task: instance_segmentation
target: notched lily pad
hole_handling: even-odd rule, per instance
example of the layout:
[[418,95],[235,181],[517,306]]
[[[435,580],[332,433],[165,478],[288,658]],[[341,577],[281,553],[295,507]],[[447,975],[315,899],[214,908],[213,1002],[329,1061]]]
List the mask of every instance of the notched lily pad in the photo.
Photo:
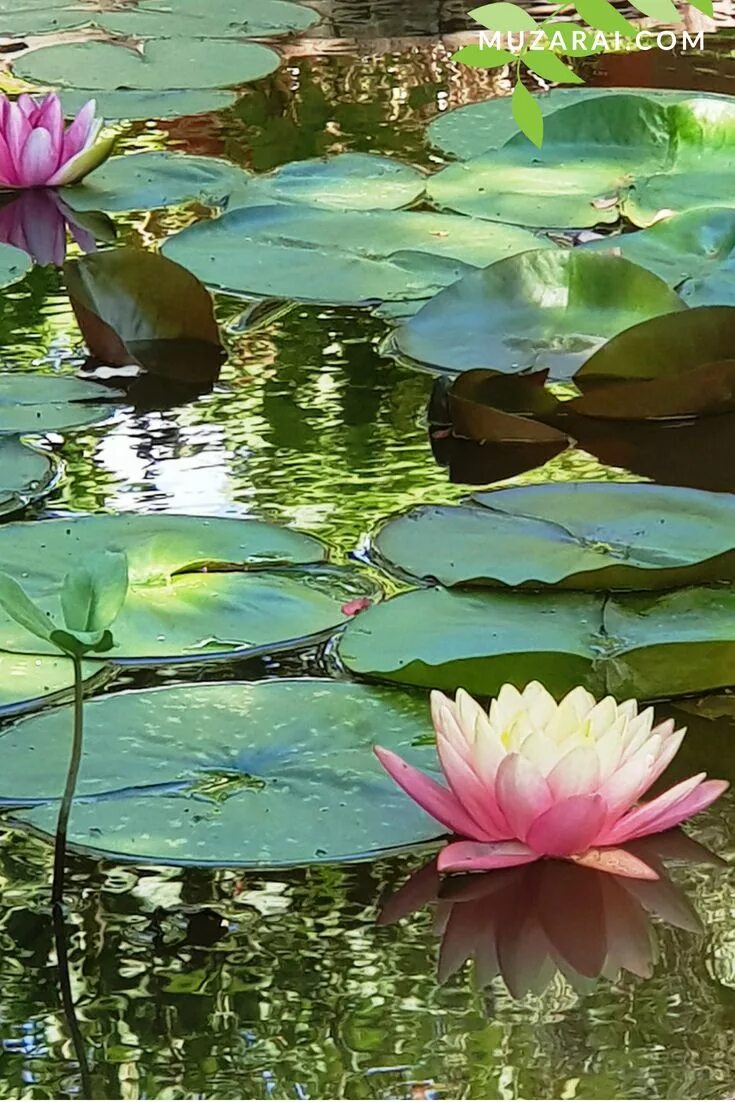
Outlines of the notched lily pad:
[[596,350],[622,331],[649,318],[687,309],[679,297],[660,278],[621,257],[598,255],[578,250],[526,251],[470,273],[440,293],[391,335],[386,349],[435,371],[454,373],[481,368],[511,374],[546,369],[554,379],[569,379]]
[[665,488],[646,483],[552,483],[474,494],[469,504],[461,506],[421,506],[391,520],[379,530],[371,545],[380,562],[406,576],[449,586],[481,585],[538,588],[549,587],[607,591],[617,589],[663,589],[703,582],[735,581],[735,496],[678,488]]
[[50,454],[35,449],[23,443],[15,436],[0,436],[0,517],[12,515],[21,511],[29,505],[41,500],[53,490],[60,477],[60,469],[56,460]]
[[[436,838],[442,832],[434,820],[408,801],[384,773],[372,751],[378,741],[430,772],[437,767],[433,745],[416,745],[432,731],[426,699],[394,690],[317,679],[277,680],[264,682],[201,684],[113,695],[90,703],[85,710],[85,750],[70,825],[71,847],[120,859],[180,865],[239,867],[269,867],[362,860]],[[10,727],[0,738],[4,764],[0,795],[4,803],[37,805],[15,815],[16,820],[51,834],[55,826],[56,800],[63,787],[68,740],[69,710],[51,711]]]
[[[377,596],[375,585],[359,570],[325,565],[325,546],[312,537],[263,522],[167,515],[85,517],[6,526],[0,529],[0,562],[54,620],[59,618],[58,597],[61,581],[71,565],[93,552],[110,548],[123,549],[129,557],[130,589],[123,609],[115,624],[115,648],[109,654],[110,661],[128,663],[196,661],[276,652],[325,635],[345,621],[344,605],[355,598]],[[52,649],[5,616],[0,614],[0,649],[22,653],[50,653]]]
[[72,377],[12,372],[0,374],[0,434],[24,434],[55,432],[91,424],[108,418],[124,400],[122,392]]

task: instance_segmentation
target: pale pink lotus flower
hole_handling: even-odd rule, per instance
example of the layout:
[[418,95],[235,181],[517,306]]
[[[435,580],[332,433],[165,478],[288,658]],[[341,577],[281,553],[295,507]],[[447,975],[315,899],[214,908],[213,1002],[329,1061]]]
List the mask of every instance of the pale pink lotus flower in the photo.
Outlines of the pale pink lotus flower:
[[602,871],[653,880],[658,875],[643,862],[618,847],[632,840],[667,830],[709,806],[728,786],[727,781],[707,780],[704,772],[681,782],[649,802],[635,805],[671,762],[685,734],[670,719],[653,728],[653,708],[640,712],[634,699],[619,704],[610,696],[598,702],[585,688],[575,688],[558,704],[542,685],[533,681],[521,692],[506,683],[486,713],[469,694],[459,689],[454,703],[438,691],[430,695],[439,759],[449,787],[443,786],[390,751],[376,746],[375,752],[387,772],[424,810],[464,841],[451,842],[439,854],[438,867],[441,872],[479,871],[526,864],[545,857],[565,858]]
[[0,188],[19,189],[68,185],[77,183],[110,156],[116,137],[100,138],[103,121],[95,116],[96,101],[90,100],[66,128],[59,95],[52,93],[39,99],[23,94],[14,102],[0,93]]

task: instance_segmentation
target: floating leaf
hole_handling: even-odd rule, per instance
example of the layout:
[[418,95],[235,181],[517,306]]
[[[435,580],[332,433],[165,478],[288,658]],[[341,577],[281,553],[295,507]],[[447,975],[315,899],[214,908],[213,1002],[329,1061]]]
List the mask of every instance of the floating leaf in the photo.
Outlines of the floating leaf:
[[559,410],[560,404],[544,386],[546,375],[518,377],[497,375],[493,372],[480,369],[464,373],[453,380],[447,391],[447,421],[455,434],[482,442],[509,443],[568,443],[566,436],[537,418],[553,416]]
[[250,174],[234,165],[216,158],[191,156],[177,153],[152,152],[126,155],[110,159],[81,184],[60,190],[64,200],[75,211],[103,210],[112,211],[147,210],[195,201],[211,207],[226,207],[231,194],[248,186]]
[[14,71],[17,76],[46,85],[77,90],[82,78],[86,89],[106,91],[179,89],[183,84],[195,89],[222,88],[260,79],[277,70],[280,59],[275,51],[254,43],[222,40],[214,47],[207,38],[161,38],[146,41],[141,51],[101,41],[90,41],[53,45],[21,55],[14,63]]
[[59,93],[66,117],[74,117],[89,99],[95,98],[98,114],[106,120],[164,120],[212,113],[232,106],[238,99],[238,93],[213,89],[186,89],[147,91],[94,91],[82,89],[78,90],[65,90]]
[[135,363],[156,374],[174,374],[179,360],[193,358],[206,378],[216,376],[221,362],[221,347],[210,294],[192,274],[165,257],[130,247],[91,254],[65,264],[64,273],[71,304],[90,353],[107,365],[123,366]]
[[218,38],[271,37],[303,31],[318,21],[318,14],[309,7],[283,0],[209,0],[204,6],[196,0],[179,0],[163,3],[158,0],[142,0],[138,5],[104,9],[102,5],[97,9],[75,5],[74,0],[67,0],[62,4],[20,4],[17,8],[1,17],[0,29],[4,35],[35,35],[93,25],[111,33],[139,38]]
[[251,177],[243,182],[241,188],[231,199],[230,206],[265,205],[278,202],[311,204],[343,210],[391,210],[409,206],[423,195],[427,178],[422,172],[393,158],[350,152],[331,157],[291,162],[270,173]]
[[[372,751],[376,740],[432,773],[437,766],[433,745],[415,745],[432,731],[426,699],[393,690],[316,679],[279,679],[263,682],[197,684],[108,696],[85,707],[85,750],[70,825],[70,844],[76,848],[156,864],[238,867],[271,867],[365,859],[436,838],[442,831],[432,818],[408,802],[383,771]],[[63,788],[68,710],[55,710],[11,726],[0,738],[4,764],[0,795],[5,802],[41,804],[15,816],[18,820],[53,833],[56,802]]]
[[540,588],[551,587],[585,590],[664,589],[698,582],[735,581],[735,497],[687,489],[665,488],[646,483],[551,483],[475,494],[468,504],[460,506],[423,505],[390,520],[376,534],[372,546],[379,562],[403,576],[449,586],[481,585]]
[[199,223],[165,240],[162,252],[185,267],[209,285],[235,293],[339,304],[353,304],[427,298],[463,274],[467,265],[481,265],[540,244],[529,232],[508,227],[493,227],[450,216],[404,211],[343,211],[282,204],[233,210],[220,218]]
[[9,244],[0,243],[0,289],[17,282],[25,276],[32,266],[32,261],[26,252]]
[[13,436],[0,437],[0,517],[19,512],[31,504],[41,500],[50,493],[58,480],[59,470],[55,460],[48,454],[31,448]]
[[[311,537],[262,522],[166,515],[91,516],[0,527],[0,559],[6,572],[20,581],[31,598],[56,621],[60,620],[59,592],[63,578],[73,565],[110,546],[128,553],[130,593],[115,624],[115,649],[109,656],[116,661],[196,661],[282,650],[327,633],[346,619],[341,608],[352,599],[375,595],[376,589],[359,571],[321,565],[326,554],[322,544]],[[28,653],[51,653],[53,648],[40,643],[4,616],[0,616],[0,649]]]
[[121,392],[92,382],[83,381],[73,377],[13,372],[0,374],[0,434],[25,434],[55,432],[91,424],[109,418],[124,397]]
[[622,331],[645,319],[685,309],[683,302],[658,277],[620,257],[600,255],[582,249],[561,251],[529,251],[468,274],[439,294],[394,332],[391,347],[400,355],[436,370],[454,373],[481,367],[510,374],[545,368],[553,378],[569,378],[603,344]]
[[[652,223],[664,207],[678,210],[711,204],[711,195],[729,195],[735,190],[735,163],[730,153],[735,147],[735,105],[703,98],[669,104],[651,97],[625,93],[574,103],[546,116],[543,150],[532,152],[521,134],[512,138],[500,149],[444,169],[429,180],[426,194],[439,207],[471,216],[536,227],[581,228],[618,220],[622,212],[639,226]],[[655,203],[650,189],[656,187]]]
[[719,414],[735,411],[735,359],[697,365],[682,375],[634,383],[628,382],[596,387],[570,403],[576,412],[588,416],[614,420],[676,419]]
[[371,608],[347,626],[338,644],[339,657],[348,669],[362,677],[454,692],[459,688],[485,698],[496,694],[506,681],[519,687],[538,679],[558,698],[580,684],[599,697],[609,693],[620,699],[631,697],[647,700],[709,691],[735,683],[735,589],[714,587],[686,589],[660,595],[605,596],[574,593],[540,594],[449,590],[442,588],[414,590]]
[[[495,97],[444,112],[429,124],[427,136],[432,145],[444,153],[460,160],[468,160],[505,144],[518,131],[512,113],[510,97]],[[562,107],[585,101],[609,98],[612,94],[610,88],[578,87],[572,88],[555,88],[547,92],[540,92],[534,95],[542,112],[545,117]],[[630,94],[644,95],[656,102],[673,103],[692,98],[731,103],[731,96],[707,92],[632,88],[625,90]],[[595,33],[574,23],[560,23],[555,21],[546,26],[558,33],[562,27],[594,37]]]
[[[0,716],[4,718],[8,716],[23,714],[72,697],[74,686],[74,677],[72,665],[68,658],[0,653]],[[85,687],[89,691],[105,683],[111,673],[111,669],[100,662],[84,661],[83,668]]]

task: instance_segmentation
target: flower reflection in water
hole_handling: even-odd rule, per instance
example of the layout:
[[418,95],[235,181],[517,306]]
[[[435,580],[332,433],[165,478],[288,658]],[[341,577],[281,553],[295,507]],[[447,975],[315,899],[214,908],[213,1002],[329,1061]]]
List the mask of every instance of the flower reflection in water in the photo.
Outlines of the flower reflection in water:
[[82,251],[86,253],[96,250],[95,236],[104,240],[114,237],[114,228],[106,216],[96,213],[80,215],[70,209],[54,190],[39,188],[25,191],[5,193],[0,199],[0,242],[12,245],[26,252],[40,265],[63,265],[67,248],[67,228]]
[[480,874],[440,877],[435,859],[415,873],[384,905],[378,920],[383,925],[394,923],[430,903],[436,903],[435,928],[441,939],[438,969],[439,982],[444,982],[473,958],[478,985],[485,986],[500,975],[514,998],[543,992],[558,970],[577,991],[587,991],[600,976],[614,981],[623,969],[643,978],[651,977],[657,958],[657,942],[652,916],[686,931],[701,933],[701,923],[686,894],[669,880],[663,861],[667,859],[719,864],[721,860],[678,829],[631,843],[625,848],[658,872],[658,880],[632,879],[554,859]]

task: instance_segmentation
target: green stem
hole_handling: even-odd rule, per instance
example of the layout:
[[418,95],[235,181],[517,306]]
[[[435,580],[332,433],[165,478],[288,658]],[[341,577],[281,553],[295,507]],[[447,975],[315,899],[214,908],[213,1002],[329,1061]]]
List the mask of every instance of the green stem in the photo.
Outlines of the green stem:
[[81,1082],[81,1093],[78,1097],[85,1099],[94,1099],[84,1039],[77,1018],[72,989],[63,910],[62,905],[54,905],[52,913],[55,945],[60,990],[63,1010],[67,1021],[70,1036],[78,1065]]
[[63,907],[63,902],[68,824],[78,776],[82,753],[83,741],[83,678],[81,657],[70,655],[74,669],[74,723],[72,749],[68,767],[65,788],[58,816],[55,840],[53,876],[51,901],[54,908]]

